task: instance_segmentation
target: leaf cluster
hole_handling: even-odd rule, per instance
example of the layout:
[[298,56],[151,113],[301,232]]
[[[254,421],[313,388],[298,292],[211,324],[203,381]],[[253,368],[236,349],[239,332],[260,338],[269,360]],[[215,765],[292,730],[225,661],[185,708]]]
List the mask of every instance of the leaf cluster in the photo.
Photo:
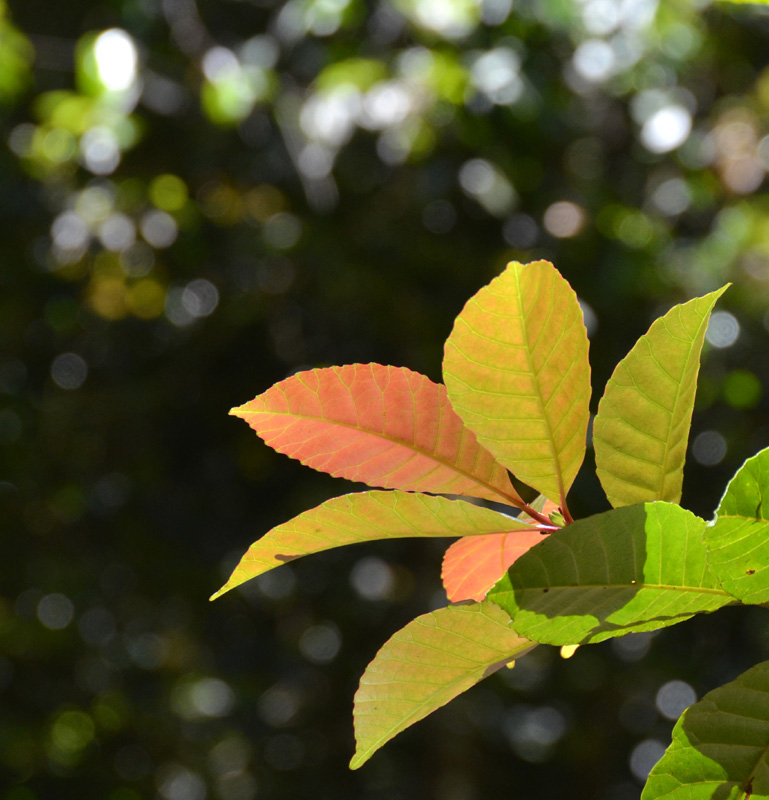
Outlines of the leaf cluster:
[[[701,355],[711,311],[726,287],[674,307],[654,323],[616,367],[599,402],[592,435],[597,474],[613,510],[574,521],[566,498],[585,457],[590,416],[589,343],[576,293],[550,262],[539,261],[525,265],[515,262],[467,302],[446,342],[443,368],[445,387],[405,368],[360,364],[299,372],[231,412],[245,420],[267,444],[313,468],[378,488],[334,498],[275,528],[251,546],[216,597],[254,577],[301,556],[356,542],[403,537],[459,537],[444,556],[442,576],[451,605],[414,619],[386,643],[363,674],[353,707],[357,748],[350,766],[359,767],[390,738],[486,677],[541,644],[559,645],[571,653],[575,647],[634,632],[660,629],[732,603],[761,604],[769,601],[769,450],[750,458],[731,480],[712,520],[703,520],[680,506],[682,480]],[[668,751],[651,773],[643,798],[733,796],[769,796],[769,713],[761,712],[769,692],[769,666],[763,663],[683,712]],[[750,722],[750,737],[735,733],[745,719]]]

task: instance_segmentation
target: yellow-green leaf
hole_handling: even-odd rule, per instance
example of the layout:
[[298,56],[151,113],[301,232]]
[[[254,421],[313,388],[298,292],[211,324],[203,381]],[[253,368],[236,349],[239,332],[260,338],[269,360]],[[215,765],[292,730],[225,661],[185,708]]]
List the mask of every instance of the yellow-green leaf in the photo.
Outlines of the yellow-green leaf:
[[652,325],[615,369],[599,405],[593,432],[597,474],[612,506],[616,507],[658,500],[680,502],[684,466],[691,418],[695,398],[701,351],[711,311],[716,301],[725,290],[726,286],[705,296],[674,307]]
[[473,296],[457,318],[445,348],[444,379],[452,406],[485,447],[518,478],[560,505],[581,466],[584,455],[590,396],[590,370],[588,360],[588,341],[582,315],[574,290],[549,262],[540,261],[525,265],[512,261],[503,273]]
[[359,542],[408,537],[453,537],[530,530],[534,525],[464,501],[423,494],[394,491],[367,491],[334,498],[271,530],[249,548],[224,586],[212,596],[212,600],[250,579],[301,556]]
[[418,617],[395,634],[380,650],[363,675],[354,702],[356,753],[350,763],[352,769],[358,768],[390,739],[513,660],[523,655],[536,645],[516,634],[509,626],[510,619],[497,605],[485,602],[451,606]]

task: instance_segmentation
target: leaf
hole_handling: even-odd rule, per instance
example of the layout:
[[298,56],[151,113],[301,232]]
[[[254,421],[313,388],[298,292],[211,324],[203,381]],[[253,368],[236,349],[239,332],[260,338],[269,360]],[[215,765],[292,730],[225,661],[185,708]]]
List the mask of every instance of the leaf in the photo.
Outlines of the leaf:
[[662,317],[656,320],[615,369],[607,385],[594,421],[593,438],[597,474],[612,506],[616,507],[657,500],[662,500],[676,503],[680,501],[685,457],[696,391],[701,351],[712,308],[727,286],[716,291],[674,307]]
[[487,597],[500,605],[511,617],[516,630],[534,641],[558,645],[591,643],[632,632],[654,630],[680,622],[699,612],[712,611],[732,601],[707,568],[705,548],[701,538],[705,522],[678,505],[656,502],[617,509],[577,521],[552,534],[517,560]]
[[700,701],[689,707],[675,725],[671,745],[652,770],[642,794],[642,800],[697,800],[755,798],[769,798],[769,661],[753,667],[731,682],[706,694]]
[[357,748],[349,767],[356,770],[375,752],[396,735],[493,673],[512,660],[523,655],[536,645],[516,634],[509,626],[509,617],[492,603],[474,604],[451,606],[418,617],[392,636],[382,647],[363,675],[354,702],[354,719]]
[[244,419],[268,445],[308,466],[331,475],[386,488],[473,496],[505,502],[521,502],[505,471],[477,441],[450,406],[444,387],[408,369],[368,363],[304,371],[274,385],[261,396],[229,412]]
[[529,529],[531,525],[499,513],[464,501],[426,495],[392,491],[372,491],[350,494],[332,499],[271,530],[249,548],[227,582],[211,599],[215,599],[244,582],[280,565],[305,555],[359,542],[406,537],[446,537],[495,533]]
[[[444,555],[442,569],[442,580],[450,602],[459,602],[465,600],[482,601],[492,586],[496,583],[518,557],[543,539],[544,533],[536,530],[464,537],[451,544]],[[540,504],[540,510],[545,516],[557,510],[554,503],[548,501]],[[523,523],[531,519],[522,513],[516,520]],[[537,507],[536,501],[531,505]]]
[[446,343],[443,369],[446,386],[453,406],[469,428],[476,432],[480,443],[521,480],[561,505],[583,461],[589,413],[590,381],[587,337],[582,314],[574,291],[549,262],[539,261],[526,265],[512,261],[503,273],[472,297],[458,317]]
[[769,447],[745,462],[730,482],[716,512],[715,518],[705,530],[704,536],[711,570],[719,578],[725,589],[745,603],[761,604],[769,601]]
[[456,602],[467,600],[481,601],[485,598],[488,591],[505,573],[514,561],[543,539],[543,535],[538,531],[521,532],[464,537],[451,544],[444,556],[441,576],[449,601]]

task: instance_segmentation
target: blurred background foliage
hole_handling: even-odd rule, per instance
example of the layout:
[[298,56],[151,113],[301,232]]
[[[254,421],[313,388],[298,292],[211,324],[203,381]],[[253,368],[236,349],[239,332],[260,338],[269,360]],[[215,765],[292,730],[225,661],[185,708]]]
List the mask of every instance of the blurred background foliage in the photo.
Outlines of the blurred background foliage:
[[[381,643],[410,619],[446,602],[438,578],[443,543],[408,541],[350,548],[286,566],[210,605],[207,600],[248,545],[276,523],[350,488],[272,453],[226,412],[299,368],[368,360],[407,366],[440,381],[441,345],[464,301],[511,260],[551,259],[578,290],[589,330],[597,397],[615,364],[655,317],[674,304],[733,281],[709,328],[683,503],[708,517],[735,467],[769,442],[769,199],[769,15],[758,6],[667,0],[76,0],[0,2],[0,565],[0,796],[1,800],[336,798],[476,800],[493,796],[633,799],[668,740],[673,718],[693,700],[769,654],[767,622],[758,609],[727,609],[652,636],[634,636],[581,650],[568,662],[544,646],[395,740],[358,773],[345,767],[352,752],[351,704],[358,677]],[[589,456],[574,492],[573,512],[606,509]]]

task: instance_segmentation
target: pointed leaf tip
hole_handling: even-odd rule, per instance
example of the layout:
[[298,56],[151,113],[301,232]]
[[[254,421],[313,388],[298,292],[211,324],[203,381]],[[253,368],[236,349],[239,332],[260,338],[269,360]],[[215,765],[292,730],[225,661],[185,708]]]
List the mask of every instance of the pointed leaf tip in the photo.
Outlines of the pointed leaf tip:
[[589,345],[582,312],[574,290],[549,261],[538,261],[526,265],[511,261],[504,272],[470,299],[457,318],[445,347],[443,377],[453,406],[481,443],[515,475],[560,505],[581,466],[585,452],[590,393]]
[[675,307],[657,319],[617,366],[608,382],[594,422],[593,437],[597,474],[612,506],[617,507],[658,500],[676,503],[680,501],[690,424],[695,398],[702,346],[713,306],[729,284],[718,290]]
[[411,370],[374,364],[357,364],[298,372],[230,413],[243,418],[270,447],[315,469],[375,487],[474,496],[513,504],[522,502],[515,491],[503,466],[481,445],[451,407],[444,387]]
[[215,598],[249,580],[298,557],[364,541],[414,537],[458,537],[528,530],[528,524],[487,508],[459,500],[450,500],[444,497],[396,491],[367,491],[334,498],[274,528],[251,546]]
[[354,704],[356,752],[349,764],[351,769],[358,769],[379,749],[396,735],[535,646],[532,642],[522,638],[509,627],[509,617],[498,607],[491,603],[454,605],[418,617],[395,634],[379,651],[362,676]]

